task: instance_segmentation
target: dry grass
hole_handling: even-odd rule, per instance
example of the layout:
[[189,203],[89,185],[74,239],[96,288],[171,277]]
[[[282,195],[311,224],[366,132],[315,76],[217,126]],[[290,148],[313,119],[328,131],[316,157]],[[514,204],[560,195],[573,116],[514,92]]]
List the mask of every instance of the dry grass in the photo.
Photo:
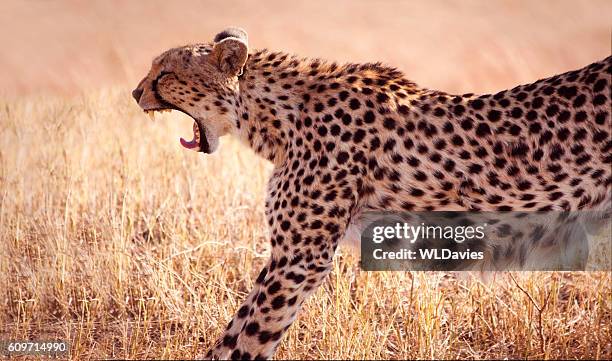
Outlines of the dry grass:
[[[59,338],[71,341],[71,359],[114,358],[192,358],[212,343],[248,291],[267,256],[263,210],[264,184],[270,168],[261,160],[235,142],[226,140],[219,152],[206,157],[182,150],[175,139],[190,132],[191,121],[180,114],[167,114],[160,123],[149,123],[124,91],[110,91],[70,100],[35,98],[0,103],[0,290],[0,338],[24,339]],[[612,289],[610,273],[548,273],[499,275],[500,280],[486,285],[442,273],[368,273],[359,271],[355,257],[346,253],[336,258],[333,275],[306,305],[279,348],[276,358],[402,359],[407,358],[612,358]]]

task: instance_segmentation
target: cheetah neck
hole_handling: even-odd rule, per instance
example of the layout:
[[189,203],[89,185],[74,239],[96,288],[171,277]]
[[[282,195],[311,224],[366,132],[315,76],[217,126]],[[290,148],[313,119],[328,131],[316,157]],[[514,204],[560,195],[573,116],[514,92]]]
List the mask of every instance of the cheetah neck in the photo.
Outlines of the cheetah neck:
[[[377,64],[348,64],[340,65],[314,58],[300,58],[290,54],[265,50],[260,50],[250,54],[239,81],[240,89],[237,111],[237,136],[258,154],[278,165],[283,163],[299,143],[317,144],[317,131],[313,132],[313,124],[329,122],[332,115],[322,108],[328,109],[334,107],[327,98],[325,105],[320,102],[326,92],[339,93],[347,93],[354,90],[350,81],[358,76],[369,79],[396,79],[400,85],[405,87],[410,97],[414,97],[418,90],[415,83],[408,82],[398,70]],[[347,108],[347,112],[352,112],[351,108]]]
[[291,142],[295,141],[296,126],[303,100],[303,89],[298,85],[305,84],[305,80],[300,80],[301,71],[296,59],[288,54],[276,53],[263,50],[250,54],[240,79],[240,91],[237,110],[237,137],[251,148],[259,155],[278,165],[284,162]]

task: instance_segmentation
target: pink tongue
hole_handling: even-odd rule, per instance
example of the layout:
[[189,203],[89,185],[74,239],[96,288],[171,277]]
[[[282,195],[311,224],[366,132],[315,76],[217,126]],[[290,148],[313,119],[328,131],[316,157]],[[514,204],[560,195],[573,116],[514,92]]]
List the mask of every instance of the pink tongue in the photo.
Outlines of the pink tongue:
[[199,144],[198,143],[195,139],[195,134],[193,139],[191,141],[187,141],[183,138],[181,136],[180,141],[180,142],[182,146],[188,149],[192,149],[198,147]]
[[199,138],[198,134],[199,130],[196,123],[194,121],[193,128],[194,138],[190,141],[186,141],[184,138],[180,137],[180,142],[182,146],[188,149],[193,149],[199,147]]

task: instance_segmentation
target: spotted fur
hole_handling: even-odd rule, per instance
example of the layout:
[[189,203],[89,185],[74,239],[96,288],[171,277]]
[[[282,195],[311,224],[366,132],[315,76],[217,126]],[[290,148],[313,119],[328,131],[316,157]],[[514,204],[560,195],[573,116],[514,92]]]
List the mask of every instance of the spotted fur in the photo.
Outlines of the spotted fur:
[[202,133],[201,151],[214,152],[219,135],[232,134],[275,165],[267,189],[266,212],[270,232],[271,256],[257,278],[254,287],[206,357],[225,359],[264,359],[271,356],[305,300],[315,291],[329,272],[338,243],[365,210],[419,211],[456,210],[511,211],[580,210],[609,206],[611,190],[612,141],[610,135],[610,95],[612,56],[577,70],[491,94],[453,94],[421,88],[409,80],[399,70],[376,63],[345,64],[300,58],[286,53],[261,50],[249,52],[244,31],[232,28],[219,34],[213,42],[171,49],[155,60],[150,72],[133,93],[143,110],[177,108],[193,117]]

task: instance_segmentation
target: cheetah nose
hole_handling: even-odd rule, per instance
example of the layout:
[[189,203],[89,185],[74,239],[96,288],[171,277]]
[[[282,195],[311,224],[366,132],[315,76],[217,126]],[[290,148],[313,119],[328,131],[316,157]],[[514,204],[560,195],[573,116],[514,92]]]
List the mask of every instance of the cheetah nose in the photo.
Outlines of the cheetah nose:
[[138,103],[141,96],[142,96],[143,90],[139,88],[137,88],[132,91],[132,95],[133,97],[136,101]]

